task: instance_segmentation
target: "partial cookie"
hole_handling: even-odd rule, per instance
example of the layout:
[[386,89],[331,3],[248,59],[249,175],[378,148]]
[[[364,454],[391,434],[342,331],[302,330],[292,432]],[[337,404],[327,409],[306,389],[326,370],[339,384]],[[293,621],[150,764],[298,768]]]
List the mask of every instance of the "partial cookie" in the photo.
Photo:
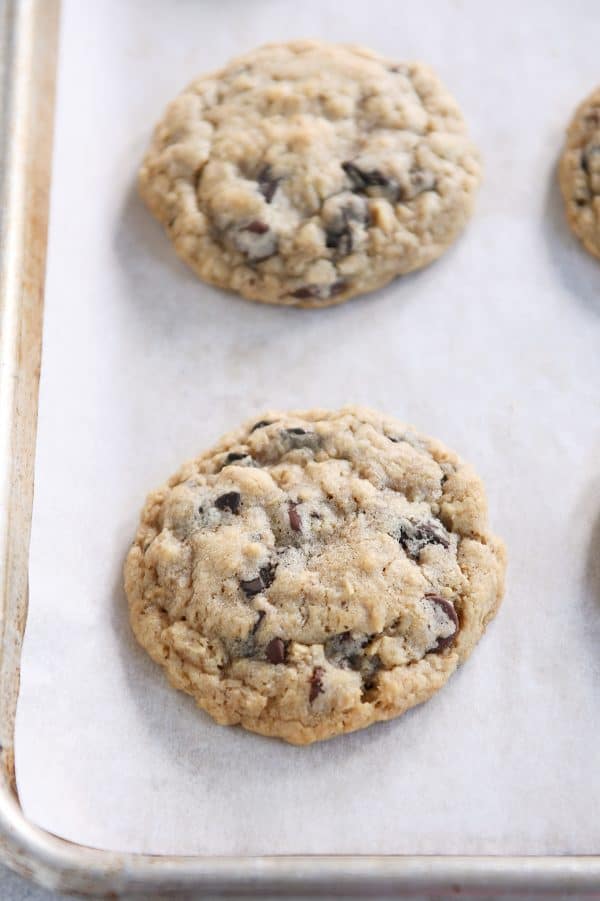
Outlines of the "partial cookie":
[[183,467],[165,486],[149,496],[124,571],[132,626],[139,642],[163,668],[172,684],[187,693],[220,724],[239,724],[252,731],[302,745],[386,720],[429,698],[468,656],[500,604],[506,558],[502,543],[489,532],[483,486],[473,470],[443,445],[384,415],[350,406],[339,411],[270,412],[225,436],[216,446]]
[[307,307],[327,306],[378,288],[400,274],[422,267],[438,257],[454,240],[470,216],[480,175],[479,155],[469,138],[459,107],[431,71],[420,64],[397,64],[363,48],[308,41],[267,45],[192,83],[167,109],[140,170],[139,185],[146,203],[168,231],[177,251],[203,280],[257,301]]
[[600,88],[597,88],[578,108],[568,130],[566,145],[560,162],[559,177],[566,208],[567,217],[570,227],[591,254],[600,257]]

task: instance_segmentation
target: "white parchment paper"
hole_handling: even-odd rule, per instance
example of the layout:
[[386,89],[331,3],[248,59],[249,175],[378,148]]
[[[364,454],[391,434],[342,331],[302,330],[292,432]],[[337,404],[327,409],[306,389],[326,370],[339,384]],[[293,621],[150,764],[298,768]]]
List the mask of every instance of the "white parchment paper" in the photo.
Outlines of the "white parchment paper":
[[[122,850],[192,853],[471,853],[600,852],[600,520],[600,265],[581,251],[564,224],[554,171],[565,126],[579,100],[599,81],[600,18],[595,0],[400,3],[395,0],[126,0],[64,0],[31,561],[31,587],[17,728],[17,782],[26,814],[45,828],[79,842]],[[470,661],[433,700],[394,722],[304,749],[217,726],[174,689],[131,639],[120,571],[146,493],[238,421],[267,407],[334,406],[351,401],[379,407],[439,437],[475,464],[488,485],[493,526],[509,543],[510,565],[505,605]],[[432,64],[461,103],[485,159],[485,179],[474,218],[461,241],[436,264],[373,295],[327,311],[297,311],[254,305],[204,286],[175,258],[168,241],[136,196],[133,177],[150,133],[166,102],[196,75],[261,42],[298,36],[365,43],[397,59],[422,59]]]

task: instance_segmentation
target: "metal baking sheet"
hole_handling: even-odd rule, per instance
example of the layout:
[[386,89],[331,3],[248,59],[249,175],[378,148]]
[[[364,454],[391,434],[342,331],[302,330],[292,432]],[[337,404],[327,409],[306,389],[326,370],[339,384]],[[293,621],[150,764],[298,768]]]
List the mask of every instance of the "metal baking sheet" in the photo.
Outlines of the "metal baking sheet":
[[[359,4],[349,4],[340,24],[333,4],[306,4],[294,20],[273,3],[242,4],[134,3],[97,8],[64,3],[31,570],[31,596],[17,739],[17,771],[25,813],[35,822],[75,841],[123,850],[217,853],[595,853],[600,842],[594,833],[594,698],[598,682],[593,527],[600,505],[593,459],[597,441],[597,271],[566,234],[554,186],[554,161],[571,107],[593,83],[594,21],[566,34],[559,12],[530,8],[525,23],[508,4],[492,20],[474,4],[433,4],[404,24],[402,38],[377,24],[394,21],[393,4],[369,4],[370,22]],[[506,608],[474,658],[435,701],[395,723],[303,752],[217,727],[164,687],[158,674],[126,639],[118,572],[143,493],[231,423],[264,405],[338,404],[348,399],[378,405],[445,439],[475,462],[489,484],[494,523],[509,539],[512,565]],[[135,199],[131,182],[149,130],[163,103],[197,72],[261,41],[299,34],[364,41],[395,57],[423,58],[434,65],[464,106],[488,167],[476,217],[462,242],[434,267],[336,311],[263,310],[199,285],[173,257],[163,236]],[[593,874],[594,861],[537,861],[392,858],[387,862],[360,858],[280,860],[282,884],[304,872],[308,888],[327,876],[355,885],[439,885],[456,875],[460,884],[515,885],[528,874],[538,885],[560,872],[568,886]],[[277,786],[278,813],[272,824],[240,793],[235,817],[210,818],[207,804],[224,813],[211,776],[235,794],[250,757],[262,791]],[[326,833],[299,828],[305,787],[325,815]],[[299,753],[330,782],[330,798],[306,781]],[[172,841],[178,812],[192,832],[210,820],[216,831]],[[110,863],[140,877],[148,876],[145,858],[112,858]],[[211,866],[180,860],[181,885]],[[107,886],[101,860],[81,852],[80,865],[97,867],[97,886]],[[245,872],[273,878],[276,872],[256,859]],[[115,699],[135,712],[125,733]],[[402,804],[389,804],[390,793],[410,784]],[[111,833],[93,834],[91,819],[108,821]],[[219,875],[234,881],[242,863],[237,859]],[[212,40],[199,52],[195,25]],[[367,815],[378,797],[382,823]],[[486,60],[485,76],[472,77],[478,60]],[[39,779],[39,747],[44,746],[44,780]],[[257,834],[239,844],[250,820]],[[57,728],[71,704],[69,728]],[[571,19],[591,9],[570,6]],[[351,794],[358,782],[368,799]],[[185,776],[184,799],[175,782]],[[276,825],[286,833],[277,847]],[[140,819],[152,828],[135,832]]]

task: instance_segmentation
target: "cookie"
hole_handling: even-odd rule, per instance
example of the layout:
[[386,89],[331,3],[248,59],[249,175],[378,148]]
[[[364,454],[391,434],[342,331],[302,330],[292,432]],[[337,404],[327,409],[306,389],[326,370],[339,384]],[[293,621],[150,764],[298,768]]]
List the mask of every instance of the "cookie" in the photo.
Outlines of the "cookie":
[[456,103],[427,66],[394,63],[365,48],[308,41],[266,45],[193,82],[165,111],[139,173],[141,196],[169,233],[178,254],[206,281],[255,301],[306,307],[327,306],[383,286],[396,276],[429,264],[452,243],[470,215],[480,175],[479,158]]
[[572,230],[589,252],[596,257],[600,257],[600,88],[598,88],[579,106],[568,129],[566,145],[560,162],[559,173],[560,186],[563,194],[568,222]]
[[220,724],[240,724],[248,730],[302,745],[395,717],[434,694],[470,653],[498,608],[503,589],[505,554],[502,543],[489,532],[483,485],[472,469],[439,443],[388,417],[364,408],[348,407],[339,411],[269,412],[225,436],[215,447],[186,465],[147,500],[124,570],[131,623],[138,641],[165,670],[171,684],[189,694]]

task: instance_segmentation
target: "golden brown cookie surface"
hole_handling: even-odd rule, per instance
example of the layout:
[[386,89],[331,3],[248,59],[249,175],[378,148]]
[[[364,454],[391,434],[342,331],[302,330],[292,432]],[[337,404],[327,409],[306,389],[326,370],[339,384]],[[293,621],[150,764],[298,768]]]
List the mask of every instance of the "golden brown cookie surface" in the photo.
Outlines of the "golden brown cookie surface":
[[216,447],[189,463],[147,500],[140,526],[126,564],[125,578],[132,625],[139,642],[164,669],[174,686],[189,693],[219,724],[240,724],[250,730],[302,745],[394,717],[431,696],[470,653],[501,601],[505,563],[503,544],[489,532],[483,486],[473,470],[439,442],[420,435],[393,419],[364,408],[350,407],[337,411],[270,413],[225,436]]
[[262,302],[299,306],[326,306],[378,288],[400,274],[422,267],[441,255],[469,219],[480,174],[479,159],[457,105],[432,72],[420,64],[396,64],[367,49],[309,41],[267,45],[233,61],[216,73],[199,78],[170,104],[157,128],[140,172],[140,190],[151,210],[166,228],[179,255],[207,282]]
[[566,209],[567,218],[571,228],[588,251],[596,257],[600,257],[600,88],[598,88],[579,106],[568,129],[566,145],[560,163],[559,176]]

